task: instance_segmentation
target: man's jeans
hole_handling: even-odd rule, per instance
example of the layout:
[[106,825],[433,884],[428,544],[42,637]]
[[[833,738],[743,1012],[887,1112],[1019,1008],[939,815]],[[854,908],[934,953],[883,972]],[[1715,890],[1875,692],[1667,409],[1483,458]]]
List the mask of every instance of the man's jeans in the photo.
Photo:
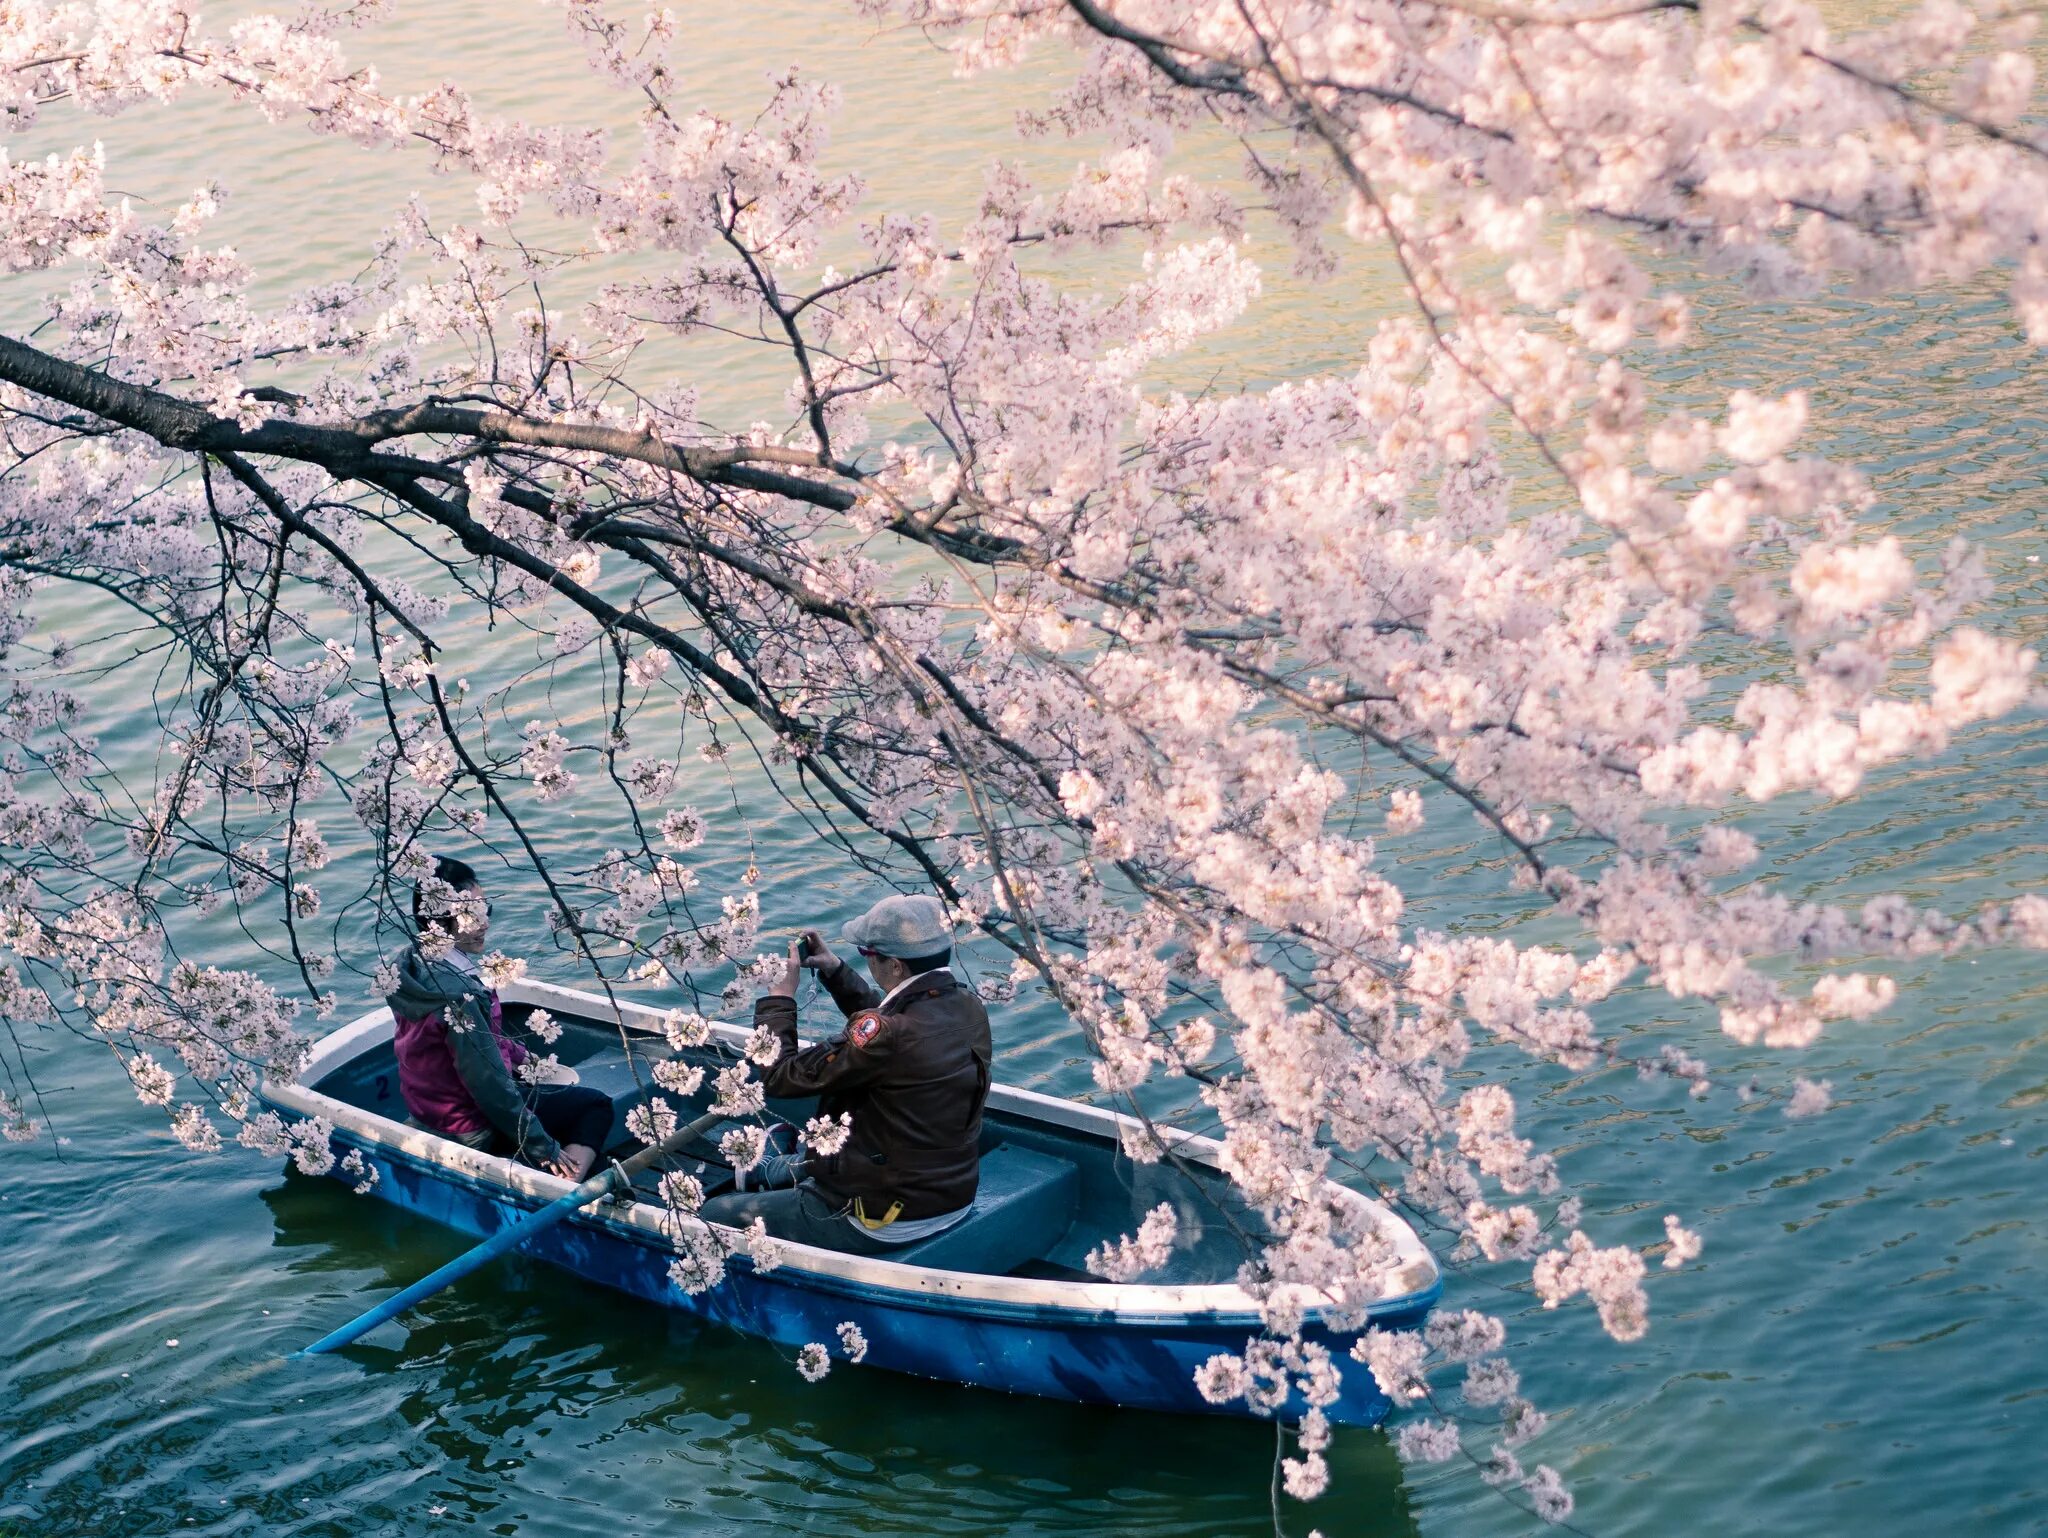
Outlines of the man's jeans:
[[873,1238],[850,1217],[852,1203],[807,1180],[781,1189],[741,1191],[723,1194],[704,1203],[699,1215],[709,1222],[740,1228],[748,1227],[756,1217],[763,1219],[770,1236],[791,1242],[860,1255],[880,1255],[899,1248]]
[[851,1203],[802,1178],[804,1161],[795,1127],[779,1122],[769,1129],[767,1152],[743,1177],[746,1189],[720,1195],[705,1202],[698,1215],[711,1222],[743,1229],[760,1216],[772,1236],[792,1242],[856,1254],[882,1254],[893,1247],[873,1238],[850,1217]]
[[736,1177],[739,1188],[749,1192],[765,1192],[793,1187],[800,1182],[806,1158],[799,1147],[799,1135],[794,1125],[778,1122],[768,1127],[766,1148],[760,1160],[742,1176]]

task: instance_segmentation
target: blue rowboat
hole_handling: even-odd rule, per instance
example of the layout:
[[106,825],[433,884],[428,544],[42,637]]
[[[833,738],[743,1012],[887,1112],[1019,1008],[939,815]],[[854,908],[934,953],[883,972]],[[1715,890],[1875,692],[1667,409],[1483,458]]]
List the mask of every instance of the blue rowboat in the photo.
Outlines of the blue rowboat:
[[[867,1341],[867,1366],[1046,1398],[1166,1411],[1247,1414],[1242,1401],[1216,1407],[1198,1393],[1193,1375],[1215,1353],[1240,1353],[1261,1328],[1255,1302],[1232,1280],[1244,1256],[1245,1207],[1218,1168],[1219,1143],[1193,1134],[1177,1135],[1174,1163],[1136,1166],[1119,1152],[1129,1117],[998,1083],[986,1106],[981,1188],[970,1215],[948,1230],[878,1259],[782,1243],[779,1265],[754,1264],[742,1233],[713,1229],[732,1251],[720,1284],[691,1295],[670,1280],[670,1265],[688,1251],[678,1224],[644,1176],[632,1199],[602,1203],[536,1237],[526,1252],[592,1282],[793,1348],[818,1341],[839,1357],[838,1326],[855,1324]],[[376,1172],[375,1195],[464,1234],[486,1236],[570,1191],[567,1181],[410,1126],[398,1089],[391,1014],[381,1008],[323,1037],[295,1084],[264,1083],[261,1099],[284,1116],[327,1118],[338,1160],[354,1151]],[[555,985],[522,981],[501,991],[510,1029],[542,1007],[564,1027],[550,1051],[614,1099],[614,1154],[637,1146],[625,1129],[626,1114],[653,1092],[652,1063],[672,1056],[654,1010]],[[1399,1262],[1369,1317],[1378,1328],[1417,1328],[1442,1291],[1438,1265],[1409,1225],[1379,1202],[1333,1186],[1394,1245]],[[1181,1215],[1176,1248],[1168,1264],[1139,1284],[1102,1281],[1083,1269],[1090,1249],[1134,1230],[1146,1211],[1167,1200]],[[1353,1334],[1328,1328],[1311,1305],[1305,1335],[1330,1347],[1342,1370],[1341,1397],[1325,1411],[1335,1424],[1378,1424],[1389,1406],[1365,1368],[1345,1357]],[[706,1046],[681,1055],[713,1066],[736,1059],[748,1029],[718,1025]],[[680,1163],[709,1185],[727,1173],[709,1142]],[[810,1103],[770,1101],[769,1113],[802,1123]]]

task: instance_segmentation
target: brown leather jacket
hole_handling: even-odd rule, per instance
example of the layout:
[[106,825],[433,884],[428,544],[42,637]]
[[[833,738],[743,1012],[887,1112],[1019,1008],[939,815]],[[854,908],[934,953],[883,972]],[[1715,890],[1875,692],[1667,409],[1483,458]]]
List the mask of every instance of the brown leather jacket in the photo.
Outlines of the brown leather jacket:
[[782,1054],[761,1076],[768,1095],[780,1098],[819,1096],[821,1114],[851,1113],[852,1133],[838,1154],[811,1158],[806,1174],[822,1187],[843,1198],[861,1198],[865,1214],[878,1219],[898,1200],[904,1220],[933,1216],[967,1205],[977,1192],[982,1111],[991,1080],[992,1043],[988,1017],[979,999],[947,970],[916,976],[891,998],[885,1012],[874,989],[843,962],[821,979],[848,1019],[847,1030],[827,1041],[799,1050],[794,999],[765,996],[756,1004],[756,1024],[771,1027],[782,1040]]

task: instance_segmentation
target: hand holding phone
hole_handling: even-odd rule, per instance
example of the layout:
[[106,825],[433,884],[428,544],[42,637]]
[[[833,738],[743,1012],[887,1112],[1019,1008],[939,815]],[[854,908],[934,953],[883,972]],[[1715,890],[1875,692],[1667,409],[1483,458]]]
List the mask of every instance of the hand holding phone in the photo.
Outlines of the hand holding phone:
[[800,965],[821,972],[834,970],[840,963],[839,958],[826,944],[821,935],[815,930],[807,930],[802,933],[798,951]]

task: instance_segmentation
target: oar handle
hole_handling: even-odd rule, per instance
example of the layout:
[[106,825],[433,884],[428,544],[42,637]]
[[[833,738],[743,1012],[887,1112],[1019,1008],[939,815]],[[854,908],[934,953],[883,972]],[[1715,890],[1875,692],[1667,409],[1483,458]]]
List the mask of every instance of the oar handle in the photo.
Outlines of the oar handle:
[[476,1246],[358,1317],[303,1349],[301,1355],[323,1354],[342,1347],[530,1238],[618,1188],[629,1187],[632,1176],[728,1118],[715,1110],[693,1121],[666,1138],[623,1161],[612,1163],[545,1207],[518,1218]]

